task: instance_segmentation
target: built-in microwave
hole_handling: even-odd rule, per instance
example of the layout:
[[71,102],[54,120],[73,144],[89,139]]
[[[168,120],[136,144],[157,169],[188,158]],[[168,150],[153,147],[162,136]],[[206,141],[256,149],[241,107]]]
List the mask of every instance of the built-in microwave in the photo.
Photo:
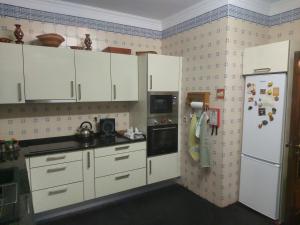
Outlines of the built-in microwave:
[[178,92],[149,92],[148,97],[148,105],[149,103],[148,110],[148,114],[176,114],[177,116],[178,110]]

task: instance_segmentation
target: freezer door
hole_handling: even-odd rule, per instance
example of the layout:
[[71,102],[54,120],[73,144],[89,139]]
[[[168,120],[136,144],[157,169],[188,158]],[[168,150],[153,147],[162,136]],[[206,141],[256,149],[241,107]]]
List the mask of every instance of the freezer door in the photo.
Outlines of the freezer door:
[[[281,164],[281,158],[283,147],[282,141],[283,139],[284,113],[285,109],[286,89],[286,74],[271,74],[269,75],[258,75],[246,77],[245,90],[243,127],[242,153],[253,157],[277,164]],[[273,120],[270,119],[268,113],[272,113]],[[252,88],[248,86],[254,84],[254,94]],[[268,123],[259,127],[259,126],[264,121]]]
[[280,166],[276,164],[272,164],[261,161],[242,155],[241,167],[240,186],[239,201],[249,207],[273,219],[278,219],[278,210],[279,188]]

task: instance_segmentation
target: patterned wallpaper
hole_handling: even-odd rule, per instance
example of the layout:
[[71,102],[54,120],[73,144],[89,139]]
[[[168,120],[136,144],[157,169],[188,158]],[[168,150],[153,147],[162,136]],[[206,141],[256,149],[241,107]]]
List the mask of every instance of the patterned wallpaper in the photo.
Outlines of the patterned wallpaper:
[[[116,128],[119,130],[125,129],[129,127],[129,103],[69,103],[67,104],[33,104],[11,105],[0,105],[0,139],[16,138],[21,140],[28,139],[50,137],[56,136],[69,135],[73,134],[82,121],[88,120],[92,122],[94,117],[112,117],[116,118]],[[93,42],[92,46],[94,51],[100,51],[106,47],[111,46],[129,48],[133,49],[133,54],[137,51],[153,50],[161,53],[161,40],[109,32],[81,27],[70,26],[15,18],[2,16],[0,19],[0,32],[14,29],[14,24],[18,23],[22,25],[22,29],[24,33],[24,41],[27,44],[36,39],[37,35],[45,33],[58,33],[64,36],[66,41],[62,43],[61,47],[65,47],[69,46],[82,44],[86,33],[90,33]]]

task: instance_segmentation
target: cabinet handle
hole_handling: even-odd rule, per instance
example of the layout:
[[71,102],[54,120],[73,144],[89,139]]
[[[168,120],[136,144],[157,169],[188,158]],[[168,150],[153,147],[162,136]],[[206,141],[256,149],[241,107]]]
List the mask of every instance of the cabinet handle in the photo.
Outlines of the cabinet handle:
[[115,149],[116,151],[128,149],[130,147],[128,146],[122,146],[120,147],[116,147]]
[[129,158],[129,155],[125,155],[127,156],[116,157],[115,160],[116,161],[127,159]]
[[54,195],[55,195],[67,192],[68,189],[66,188],[62,189],[61,189],[53,191],[49,191],[48,194],[49,196]]
[[66,170],[66,167],[60,167],[58,168],[49,169],[48,168],[47,173],[52,173]]
[[113,89],[114,97],[114,101],[116,98],[116,85],[113,85]]
[[152,75],[150,75],[150,90],[152,90]]
[[80,101],[81,99],[81,84],[78,84],[78,97]]
[[74,95],[74,81],[71,81],[71,96],[73,99]]
[[87,168],[89,169],[91,166],[90,156],[90,152],[87,152]]
[[64,156],[52,157],[48,157],[46,160],[46,161],[50,161],[61,160],[66,158],[65,154]]
[[271,70],[271,68],[260,68],[258,69],[254,69],[254,72],[257,73],[270,72]]
[[18,101],[21,102],[22,100],[22,88],[21,83],[18,83]]
[[152,172],[152,162],[153,161],[149,160],[149,173],[151,176]]
[[126,179],[130,177],[130,174],[125,175],[116,177],[115,176],[115,180],[117,180]]

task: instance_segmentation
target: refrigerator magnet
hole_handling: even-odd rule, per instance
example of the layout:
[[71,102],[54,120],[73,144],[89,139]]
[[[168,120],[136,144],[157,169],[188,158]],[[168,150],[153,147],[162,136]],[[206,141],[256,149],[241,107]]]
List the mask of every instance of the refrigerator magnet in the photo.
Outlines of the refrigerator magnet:
[[268,87],[272,87],[273,86],[273,82],[271,81],[269,82],[268,83]]
[[249,105],[248,110],[252,110],[253,108],[254,107],[250,106]]
[[264,126],[268,125],[268,121],[267,120],[263,120],[262,123]]
[[269,112],[268,114],[270,122],[271,121],[275,120],[274,119],[272,112]]
[[266,89],[260,89],[260,94],[266,94]]
[[249,97],[248,100],[248,102],[253,102],[254,100],[254,98],[253,97]]
[[266,114],[266,109],[264,108],[259,108],[258,111],[258,115],[261,116],[265,116]]
[[276,114],[277,109],[276,108],[272,108],[272,114]]
[[268,95],[272,95],[272,90],[270,89],[267,91]]
[[258,128],[261,129],[263,125],[262,123],[258,125]]
[[275,101],[279,101],[279,97],[277,95],[274,99]]
[[278,97],[279,95],[279,87],[274,87],[273,90],[273,95],[274,97]]

